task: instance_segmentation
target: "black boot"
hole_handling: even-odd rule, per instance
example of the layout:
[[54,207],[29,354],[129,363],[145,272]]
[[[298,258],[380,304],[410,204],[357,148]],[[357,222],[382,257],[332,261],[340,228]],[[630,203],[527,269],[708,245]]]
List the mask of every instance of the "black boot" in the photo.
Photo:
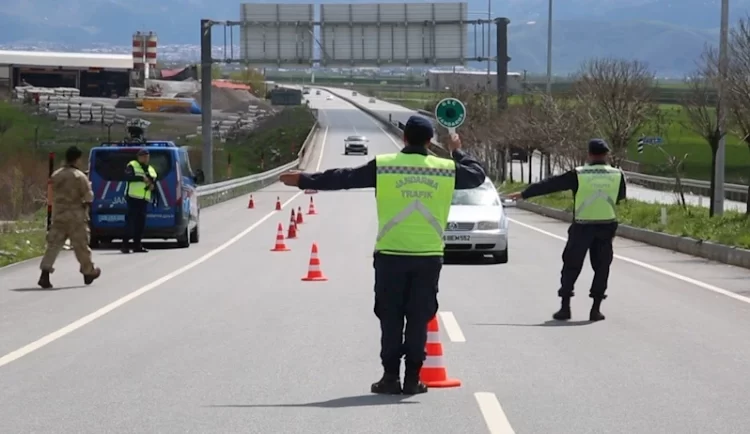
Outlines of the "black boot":
[[589,320],[592,321],[600,321],[605,320],[605,316],[601,313],[600,308],[602,300],[603,299],[594,299],[590,312],[590,315]]
[[89,275],[84,274],[84,281],[85,285],[90,285],[95,280],[100,277],[101,273],[100,267],[99,269],[98,267],[94,269],[94,273]]
[[570,297],[563,297],[561,300],[561,308],[557,312],[553,314],[553,320],[564,321],[571,319]]
[[50,272],[48,271],[42,271],[40,277],[38,281],[38,284],[41,288],[46,289],[50,289],[54,287],[51,283],[50,278]]
[[422,382],[420,380],[419,374],[421,370],[421,366],[418,368],[407,366],[404,379],[403,386],[403,394],[408,395],[413,395],[426,393],[429,387]]
[[382,378],[378,382],[371,384],[371,393],[380,394],[393,395],[397,395],[402,393],[401,385],[400,380],[398,375],[390,374],[384,374]]

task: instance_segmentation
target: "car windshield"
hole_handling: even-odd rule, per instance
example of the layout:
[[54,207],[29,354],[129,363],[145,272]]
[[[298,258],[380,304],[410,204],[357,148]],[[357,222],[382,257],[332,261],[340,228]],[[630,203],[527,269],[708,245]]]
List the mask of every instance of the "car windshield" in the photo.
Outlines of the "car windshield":
[[363,136],[350,136],[346,139],[349,141],[365,141],[365,137]]
[[452,205],[477,206],[500,206],[499,198],[494,186],[491,182],[486,182],[479,187],[467,190],[455,190],[452,201]]

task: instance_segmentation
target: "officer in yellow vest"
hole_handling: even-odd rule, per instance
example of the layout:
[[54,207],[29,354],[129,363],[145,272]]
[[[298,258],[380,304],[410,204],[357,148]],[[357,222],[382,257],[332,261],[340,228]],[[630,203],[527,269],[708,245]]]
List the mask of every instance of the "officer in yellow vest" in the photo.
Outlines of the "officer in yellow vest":
[[150,158],[149,151],[145,148],[138,151],[136,160],[130,161],[126,168],[126,181],[128,181],[126,196],[128,208],[126,219],[126,230],[121,249],[121,253],[131,253],[131,240],[133,241],[132,251],[138,253],[145,253],[149,251],[142,246],[142,239],[146,224],[147,212],[148,205],[151,203],[157,177],[157,172],[149,163]]
[[514,193],[507,197],[514,199],[527,199],[556,192],[571,190],[574,195],[574,220],[568,231],[568,240],[562,256],[563,264],[561,275],[561,287],[558,294],[561,298],[561,309],[552,316],[556,320],[565,321],[571,318],[570,300],[574,295],[574,285],[582,269],[585,258],[588,251],[594,275],[590,290],[590,297],[594,300],[589,317],[590,321],[600,321],[606,319],[600,309],[601,302],[605,299],[610,267],[613,257],[612,243],[618,226],[615,205],[626,198],[626,183],[622,171],[607,164],[607,158],[610,150],[605,141],[600,139],[592,139],[588,145],[588,164],[565,173],[531,185],[522,192]]
[[[375,284],[375,302],[374,311],[381,324],[381,359],[384,370],[383,378],[371,386],[371,392],[382,394],[415,394],[427,392],[427,387],[418,379],[424,361],[428,322],[438,311],[437,293],[444,247],[442,235],[446,226],[454,189],[469,189],[479,187],[485,181],[485,173],[480,164],[460,150],[461,144],[457,135],[451,138],[449,147],[452,152],[452,160],[428,155],[427,148],[433,136],[433,128],[430,121],[420,116],[412,116],[405,125],[403,136],[405,146],[399,153],[380,155],[361,167],[332,169],[317,173],[287,172],[279,178],[284,184],[302,189],[335,190],[358,188],[375,188],[379,225],[374,254]],[[405,373],[403,387],[400,381],[401,359],[405,355]]]

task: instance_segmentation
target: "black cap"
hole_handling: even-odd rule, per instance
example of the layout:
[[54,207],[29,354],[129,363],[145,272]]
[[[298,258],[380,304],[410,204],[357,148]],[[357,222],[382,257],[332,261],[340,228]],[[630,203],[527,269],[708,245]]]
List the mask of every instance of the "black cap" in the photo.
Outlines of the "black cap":
[[67,148],[65,154],[65,158],[66,162],[71,163],[75,162],[77,159],[81,158],[83,154],[82,150],[78,147],[74,145]]
[[608,145],[605,140],[601,139],[591,139],[588,143],[588,153],[592,155],[604,155],[610,152],[610,149]]
[[404,135],[408,144],[411,145],[426,145],[434,136],[434,129],[431,121],[421,116],[413,115],[408,120],[404,128]]
[[149,155],[149,151],[147,149],[143,148],[137,152],[138,157],[139,156],[144,155]]

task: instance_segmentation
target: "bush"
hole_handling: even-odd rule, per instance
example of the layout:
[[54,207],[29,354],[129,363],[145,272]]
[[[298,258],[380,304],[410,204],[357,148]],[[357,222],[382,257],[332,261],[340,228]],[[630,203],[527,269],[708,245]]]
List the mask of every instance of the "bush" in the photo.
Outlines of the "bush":
[[[707,207],[670,205],[654,203],[649,203],[629,199],[618,204],[618,216],[620,223],[636,227],[669,234],[744,248],[750,248],[750,218],[740,213],[732,211],[726,211],[723,216],[710,218]],[[573,200],[571,192],[563,192],[530,199],[529,202],[565,211],[572,212],[573,206]],[[518,183],[507,183],[500,185],[499,190],[505,193],[522,190],[527,185]],[[667,225],[661,225],[661,208],[667,208]]]

